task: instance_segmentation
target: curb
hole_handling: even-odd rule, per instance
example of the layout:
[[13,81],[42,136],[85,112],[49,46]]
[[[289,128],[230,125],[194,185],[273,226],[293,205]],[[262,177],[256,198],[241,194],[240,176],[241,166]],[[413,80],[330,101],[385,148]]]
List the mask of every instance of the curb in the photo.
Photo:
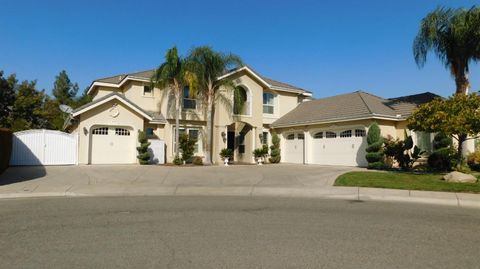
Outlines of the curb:
[[58,192],[24,192],[0,193],[0,199],[33,198],[56,197],[121,197],[144,196],[232,196],[255,197],[277,197],[300,198],[337,199],[343,200],[403,202],[453,206],[465,208],[480,208],[480,194],[416,191],[389,189],[350,187],[297,188],[279,187],[226,186],[225,187],[205,186],[198,186],[183,185],[174,187],[160,187],[153,189],[145,190],[125,189],[121,191],[103,192],[74,191]]

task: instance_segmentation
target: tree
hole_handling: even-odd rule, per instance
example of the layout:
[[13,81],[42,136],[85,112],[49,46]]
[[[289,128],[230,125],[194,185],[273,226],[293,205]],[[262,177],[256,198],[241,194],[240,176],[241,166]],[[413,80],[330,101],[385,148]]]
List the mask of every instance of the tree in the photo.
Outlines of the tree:
[[6,78],[3,77],[3,71],[0,70],[0,127],[10,127],[10,122],[9,122],[16,96],[15,93],[15,88],[17,81],[15,75],[13,74]]
[[272,144],[270,147],[271,150],[270,155],[269,162],[272,163],[279,163],[281,159],[280,144],[280,139],[277,133],[273,132],[272,135]]
[[52,91],[53,96],[55,97],[59,104],[72,105],[72,104],[77,93],[79,88],[77,83],[73,84],[70,80],[65,70],[62,70],[56,77],[54,84],[54,87]]
[[203,46],[192,49],[189,56],[189,68],[196,76],[199,91],[206,104],[206,120],[207,122],[206,129],[205,162],[207,164],[211,164],[212,152],[212,148],[213,114],[215,105],[215,101],[217,98],[221,87],[228,89],[234,89],[233,81],[229,78],[217,79],[233,68],[241,66],[242,64],[240,57],[232,54],[226,54],[215,51],[210,47],[206,46]]
[[393,157],[398,163],[401,169],[406,170],[410,170],[413,166],[413,165],[420,157],[425,151],[423,151],[415,145],[415,147],[413,141],[412,136],[408,135],[406,131],[404,131],[405,140],[395,139],[395,140],[390,136],[384,140],[384,154],[389,157]]
[[18,87],[16,99],[13,105],[13,109],[11,114],[11,118],[14,119],[11,124],[13,131],[19,131],[27,129],[45,128],[48,124],[44,110],[44,105],[45,97],[44,91],[36,91],[36,81],[23,81]]
[[138,137],[138,141],[140,144],[139,148],[138,146],[137,149],[138,153],[137,158],[139,159],[139,163],[142,165],[145,165],[149,163],[150,157],[148,150],[148,146],[149,147],[151,143],[149,142],[145,133],[146,132],[140,131],[139,130]]
[[382,149],[384,141],[383,137],[381,135],[381,131],[377,123],[375,122],[370,125],[367,135],[367,142],[368,146],[366,149],[367,155],[366,153],[366,158],[368,162],[368,169],[382,169],[384,166],[383,157],[384,155]]
[[440,60],[451,73],[455,80],[457,94],[467,94],[470,86],[468,77],[469,67],[469,63],[478,61],[480,57],[480,16],[480,8],[474,7],[468,10],[462,9],[438,8],[431,12],[422,20],[419,31],[414,41],[413,47],[414,57],[416,62],[419,67],[423,67],[427,60],[427,54],[432,50]]
[[463,158],[462,154],[463,148],[463,144],[466,140],[475,138],[480,132],[480,98],[477,94],[461,95],[457,94],[447,99],[437,98],[430,102],[419,106],[408,119],[408,128],[412,130],[433,133],[441,132],[453,138],[458,142],[457,153],[457,165],[461,165]]
[[197,141],[189,135],[185,133],[181,134],[179,139],[180,143],[180,149],[182,153],[182,160],[186,162],[190,162],[192,157],[194,156],[195,146],[195,145]]
[[155,71],[151,79],[152,84],[161,89],[169,88],[172,92],[175,98],[175,159],[178,159],[180,142],[179,144],[179,121],[181,109],[181,105],[180,102],[182,94],[184,88],[188,85],[193,96],[196,90],[195,80],[193,74],[186,69],[187,63],[187,59],[182,59],[178,54],[177,48],[175,46],[168,50],[165,56],[165,62],[160,65]]
[[72,104],[73,109],[74,108],[77,108],[88,103],[92,101],[93,97],[92,96],[87,94],[89,87],[86,87],[81,95],[75,98],[74,104]]

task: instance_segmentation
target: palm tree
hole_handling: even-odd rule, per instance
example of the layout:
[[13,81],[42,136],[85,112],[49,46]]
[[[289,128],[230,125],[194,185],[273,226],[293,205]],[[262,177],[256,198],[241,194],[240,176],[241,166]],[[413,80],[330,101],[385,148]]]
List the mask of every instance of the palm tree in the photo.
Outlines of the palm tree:
[[206,46],[193,48],[190,52],[189,59],[192,72],[196,73],[196,78],[198,82],[198,89],[206,104],[206,119],[207,123],[206,130],[205,160],[205,164],[211,164],[212,152],[211,154],[212,144],[212,132],[213,120],[214,102],[222,86],[233,89],[233,83],[231,79],[227,78],[219,80],[217,78],[223,75],[228,71],[234,68],[242,66],[242,60],[238,56],[231,54],[226,54],[215,51],[210,47]]
[[181,108],[180,99],[181,101],[182,91],[188,84],[190,91],[194,91],[196,87],[194,84],[195,80],[191,72],[186,71],[187,59],[182,59],[178,54],[176,45],[168,50],[165,56],[165,62],[160,65],[155,71],[151,78],[151,83],[155,86],[161,89],[169,88],[172,92],[175,98],[175,158],[179,158],[179,120]]
[[426,63],[428,52],[433,51],[449,71],[455,79],[456,87],[456,94],[467,94],[470,86],[468,77],[469,67],[469,63],[478,61],[480,57],[480,8],[474,7],[468,10],[462,9],[438,8],[431,12],[422,20],[419,31],[414,41],[413,50],[416,63],[421,68]]

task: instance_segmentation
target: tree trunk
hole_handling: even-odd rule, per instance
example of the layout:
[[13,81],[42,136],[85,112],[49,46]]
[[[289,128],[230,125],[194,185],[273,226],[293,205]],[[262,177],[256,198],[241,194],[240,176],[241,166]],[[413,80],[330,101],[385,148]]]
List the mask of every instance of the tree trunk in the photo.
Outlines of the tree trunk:
[[207,105],[206,132],[207,137],[205,149],[205,164],[209,165],[212,164],[211,152],[212,148],[212,135],[213,117],[212,112],[213,114],[213,89],[209,89],[208,92],[207,101]]
[[463,148],[463,144],[466,140],[467,139],[467,135],[465,134],[459,134],[458,137],[458,143],[457,160],[457,167],[461,167],[461,166],[463,162],[463,152],[462,154]]
[[179,157],[179,147],[180,149],[179,140],[179,131],[180,123],[179,125],[180,109],[180,96],[178,88],[175,91],[175,103],[175,131],[175,158]]
[[470,85],[468,77],[468,66],[463,63],[459,63],[454,67],[452,67],[452,70],[455,77],[456,89],[456,94],[462,94],[467,95],[470,87]]

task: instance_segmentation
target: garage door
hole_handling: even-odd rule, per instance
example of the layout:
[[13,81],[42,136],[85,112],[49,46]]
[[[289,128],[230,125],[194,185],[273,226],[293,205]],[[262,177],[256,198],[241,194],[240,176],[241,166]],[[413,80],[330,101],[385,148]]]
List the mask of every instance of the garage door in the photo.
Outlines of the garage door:
[[285,147],[283,156],[283,162],[290,163],[304,163],[304,133],[288,133],[290,134],[286,134],[285,139],[285,144],[284,142]]
[[136,163],[135,150],[136,152],[135,141],[135,137],[131,128],[116,126],[102,126],[93,128],[91,132],[91,164],[127,164]]
[[355,129],[334,130],[320,130],[312,132],[311,155],[312,158],[311,163],[317,164],[328,165],[357,166],[366,166],[367,164],[365,157],[366,139],[366,133],[365,129]]

